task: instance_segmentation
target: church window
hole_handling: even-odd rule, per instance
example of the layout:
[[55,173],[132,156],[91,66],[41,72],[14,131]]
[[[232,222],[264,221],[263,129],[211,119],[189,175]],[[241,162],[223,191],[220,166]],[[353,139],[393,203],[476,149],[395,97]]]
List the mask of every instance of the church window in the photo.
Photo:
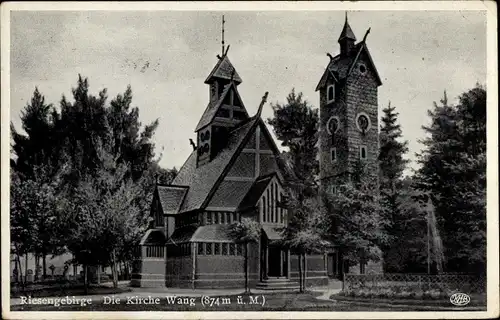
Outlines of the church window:
[[210,225],[212,224],[212,212],[207,212],[207,223],[205,224]]
[[356,116],[356,125],[359,131],[361,131],[363,134],[367,132],[371,127],[371,125],[369,117],[366,113],[362,112]]
[[214,224],[219,224],[219,212],[214,212]]
[[330,152],[331,156],[331,161],[332,163],[336,162],[337,158],[336,148],[331,148]]
[[266,219],[266,198],[267,197],[263,196],[262,201],[263,217],[263,222],[264,222],[268,221]]
[[238,256],[242,256],[243,252],[243,246],[244,245],[240,244],[235,245],[237,246],[237,254]]
[[218,243],[215,243],[214,246],[214,253],[215,255],[219,255],[220,253],[220,245],[222,244]]
[[229,246],[229,255],[235,255],[236,253],[236,244],[232,243],[230,243]]
[[233,214],[233,222],[235,222],[240,221],[238,219],[238,215],[235,211]]
[[329,85],[327,89],[327,102],[329,103],[334,101],[335,99],[335,87],[332,83],[332,85]]
[[164,219],[163,215],[160,210],[156,210],[155,221],[156,226],[159,227],[163,226],[164,224]]
[[204,243],[198,243],[198,255],[203,255],[204,253]]
[[278,183],[274,184],[274,199],[273,203],[274,213],[274,222],[279,222],[278,219],[278,205],[277,207],[278,201]]
[[267,189],[267,196],[266,201],[267,199],[266,205],[267,217],[267,221],[270,222],[271,222],[270,201],[270,191],[271,190]]
[[228,255],[228,245],[230,244],[226,243],[222,243],[222,255]]
[[226,222],[225,220],[226,216],[226,213],[222,212],[221,213],[221,219],[220,223],[223,224],[227,223]]
[[360,159],[363,160],[367,159],[367,147],[365,146],[361,146],[360,149]]
[[208,243],[204,244],[206,245],[206,255],[211,255],[212,253],[212,243]]

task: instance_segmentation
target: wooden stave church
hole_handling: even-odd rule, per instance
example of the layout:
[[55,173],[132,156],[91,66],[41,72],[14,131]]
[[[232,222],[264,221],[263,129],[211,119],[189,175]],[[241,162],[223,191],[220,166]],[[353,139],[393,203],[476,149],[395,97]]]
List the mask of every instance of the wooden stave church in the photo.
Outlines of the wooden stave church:
[[[286,226],[288,213],[277,205],[283,195],[283,177],[278,148],[261,117],[262,103],[256,115],[251,118],[245,108],[237,88],[242,81],[229,59],[225,50],[205,82],[209,87],[209,102],[195,130],[197,134],[197,146],[188,158],[171,185],[156,185],[151,207],[151,215],[154,221],[142,239],[134,263],[131,285],[145,287],[229,288],[244,286],[244,260],[242,247],[232,241],[229,235],[229,224],[244,217],[252,217],[262,225],[262,235],[259,243],[249,245],[249,282],[251,287],[264,287],[278,279],[279,286],[293,288],[299,279],[298,258],[287,248],[279,246],[280,235],[275,228]],[[322,114],[328,114],[326,98],[329,83],[348,83],[349,72],[344,72],[344,80],[337,70],[344,63],[349,71],[361,61],[370,68],[370,73],[376,77],[375,89],[381,84],[380,79],[367,49],[365,39],[357,44],[347,18],[339,40],[341,54],[331,59],[317,87],[320,92],[320,177],[322,188],[328,189],[332,185],[340,182],[325,178],[326,155],[329,151],[331,138],[326,133],[329,119]],[[326,285],[329,277],[339,278],[349,268],[342,263],[342,257],[334,250],[329,253],[307,255],[307,285]],[[370,120],[377,125],[378,105],[375,101],[375,109],[370,109]],[[368,152],[373,155],[378,150],[378,139],[374,149]],[[366,266],[360,267],[357,272],[365,272]]]
[[[243,286],[245,281],[243,247],[232,240],[229,233],[229,224],[250,216],[262,225],[262,235],[259,243],[249,245],[249,282],[252,287],[271,279],[293,280],[298,278],[298,259],[288,249],[277,245],[280,235],[276,228],[285,226],[288,218],[286,209],[279,207],[278,202],[283,200],[283,177],[279,160],[280,153],[261,116],[264,99],[256,115],[249,117],[237,88],[242,81],[229,59],[226,50],[204,82],[209,85],[209,103],[195,130],[198,143],[170,185],[157,185],[154,192],[151,209],[152,225],[141,240],[140,257],[135,263],[132,285],[201,288],[227,288]],[[322,254],[308,257],[310,280],[319,283],[326,284],[325,258]]]

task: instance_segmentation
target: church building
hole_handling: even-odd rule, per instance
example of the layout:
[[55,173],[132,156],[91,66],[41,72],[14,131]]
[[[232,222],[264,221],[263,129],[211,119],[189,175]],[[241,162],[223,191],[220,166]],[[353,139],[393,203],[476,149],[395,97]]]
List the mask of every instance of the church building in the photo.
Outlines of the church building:
[[[292,289],[298,287],[299,272],[297,256],[280,243],[281,236],[278,230],[288,223],[288,211],[279,205],[284,195],[282,166],[280,162],[280,151],[261,117],[267,94],[263,98],[256,115],[249,115],[238,91],[242,79],[230,61],[223,41],[221,54],[205,81],[209,92],[207,105],[195,129],[197,140],[192,152],[170,185],[156,185],[151,207],[152,224],[142,238],[134,265],[131,285],[147,287],[154,286],[197,288],[235,288],[245,286],[244,247],[230,237],[230,224],[248,216],[261,224],[261,240],[249,245],[249,286],[265,289]],[[332,58],[317,87],[320,93],[320,147],[321,185],[332,190],[349,171],[356,158],[375,166],[378,152],[377,113],[377,88],[381,82],[365,43],[366,38],[358,44],[346,18],[344,28],[339,39],[340,54]],[[342,269],[339,255],[318,253],[307,256],[307,285],[326,285],[329,276],[338,276]]]

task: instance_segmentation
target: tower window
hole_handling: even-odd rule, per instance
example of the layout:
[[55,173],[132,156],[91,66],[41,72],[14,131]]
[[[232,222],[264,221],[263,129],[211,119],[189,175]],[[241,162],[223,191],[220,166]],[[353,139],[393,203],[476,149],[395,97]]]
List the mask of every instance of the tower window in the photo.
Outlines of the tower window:
[[332,135],[337,132],[340,126],[339,124],[340,122],[338,117],[334,116],[329,119],[327,123],[327,130],[330,135]]
[[371,123],[369,117],[366,113],[362,112],[356,116],[356,125],[359,131],[361,131],[363,134],[367,132],[371,127]]
[[327,91],[327,102],[329,103],[334,101],[335,99],[335,86],[332,84],[333,85],[329,85]]
[[336,148],[331,148],[330,152],[331,156],[331,161],[332,163],[336,162],[337,158]]
[[360,159],[363,160],[367,159],[367,147],[365,146],[360,146]]

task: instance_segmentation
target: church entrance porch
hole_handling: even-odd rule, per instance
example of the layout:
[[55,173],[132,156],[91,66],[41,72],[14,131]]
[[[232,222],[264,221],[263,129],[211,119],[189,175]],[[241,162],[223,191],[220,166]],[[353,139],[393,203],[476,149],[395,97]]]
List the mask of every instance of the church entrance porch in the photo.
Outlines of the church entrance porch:
[[288,278],[289,271],[288,260],[288,250],[283,248],[278,245],[263,241],[263,245],[261,251],[261,279],[276,278]]

